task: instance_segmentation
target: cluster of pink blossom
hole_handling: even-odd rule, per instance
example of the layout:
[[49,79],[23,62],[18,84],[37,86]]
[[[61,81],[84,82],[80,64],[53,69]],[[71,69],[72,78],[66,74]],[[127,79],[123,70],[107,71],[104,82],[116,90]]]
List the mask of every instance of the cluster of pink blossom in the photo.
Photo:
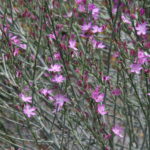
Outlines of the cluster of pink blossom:
[[[149,62],[149,59],[150,55],[149,55],[145,52],[143,50],[139,50],[138,53],[138,58],[130,65],[131,73],[141,74],[140,73],[142,69],[144,69],[142,65]],[[143,23],[137,23],[135,28],[137,35],[141,37],[141,38],[145,38],[143,37],[146,36],[147,32],[147,23],[145,22],[141,22]],[[123,22],[127,24],[128,24],[130,29],[133,30],[131,22],[129,18],[134,16],[132,15],[134,14],[128,15],[130,14],[123,14],[122,17],[121,16]],[[140,11],[140,14],[143,14],[144,13],[142,8]]]
[[[104,95],[105,97],[104,93],[100,93],[100,91],[99,93],[100,87],[98,87],[93,91],[92,92],[92,96],[91,94],[92,99],[94,99],[96,103],[102,102],[100,103],[102,103],[104,99]],[[97,112],[102,115],[104,115],[108,113],[109,112],[105,111],[105,105],[103,104],[98,104],[97,107]]]
[[[93,99],[94,99],[96,103],[102,102],[100,103],[102,103],[104,99],[104,95],[105,97],[104,93],[100,93],[99,90],[100,92],[100,87],[99,86],[93,91],[92,92],[91,96],[92,98]],[[117,125],[116,125],[112,127],[112,130],[114,134],[122,138],[123,136],[123,128],[121,126]],[[101,115],[105,115],[109,112],[105,110],[105,105],[103,104],[98,104],[97,107],[97,112]],[[121,94],[121,90],[119,88],[115,88],[117,89],[112,90],[112,94],[116,96],[119,96]],[[109,137],[111,137],[111,134],[109,134]],[[108,138],[106,134],[105,138]]]
[[53,90],[45,88],[44,88],[40,90],[40,93],[48,98],[48,100],[52,101],[54,103],[55,109],[53,112],[57,112],[61,110],[65,103],[65,102],[69,102],[69,100],[65,95],[59,94],[54,95],[53,92]]
[[[93,22],[97,23],[95,22],[99,19],[100,9],[93,3],[89,3],[88,5],[88,9],[85,9],[87,4],[87,1],[85,0],[78,0],[80,1],[75,1],[78,7],[78,11],[84,13],[82,12],[88,11],[88,13],[90,13],[92,18],[90,18],[91,21],[90,22],[84,21],[84,18],[83,21],[84,22],[81,26],[81,28],[82,32],[81,37],[88,38],[89,38],[94,49],[97,48],[105,48],[105,46],[102,41],[97,41],[94,36],[99,33],[103,32],[105,29],[105,25],[99,26],[96,24],[91,23]],[[76,43],[74,39],[73,41],[69,41],[74,45],[70,46],[72,45],[68,46],[71,47],[75,50],[77,50],[76,46],[75,48]]]
[[22,49],[26,50],[27,49],[27,45],[21,42],[21,39],[17,36],[14,35],[10,33],[9,36],[10,40],[9,44],[11,47],[12,43],[15,47],[13,49],[13,55],[15,56],[19,55],[20,50]]
[[141,50],[139,52],[138,50],[138,55],[137,60],[134,61],[136,62],[130,65],[131,71],[133,73],[140,74],[140,71],[144,68],[141,66],[147,63],[148,65],[150,55],[149,55],[145,52]]
[[[32,107],[28,104],[25,104],[25,105],[23,109],[23,113],[29,118],[36,115],[36,111],[35,113],[36,107]],[[21,93],[20,95],[19,93],[19,97],[23,100],[21,101],[28,103],[32,103],[32,97],[30,96],[25,96],[25,94]]]

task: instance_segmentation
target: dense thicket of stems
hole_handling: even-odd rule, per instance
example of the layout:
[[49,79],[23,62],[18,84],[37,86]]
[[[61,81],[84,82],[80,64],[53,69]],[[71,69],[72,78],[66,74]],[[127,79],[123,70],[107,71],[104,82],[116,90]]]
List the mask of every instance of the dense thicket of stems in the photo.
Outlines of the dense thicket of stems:
[[150,93],[149,89],[150,77],[150,70],[149,66],[150,58],[149,26],[150,22],[149,17],[150,4],[149,0],[57,0],[1,0],[0,3],[0,149],[5,150],[9,149],[22,150],[150,150]]

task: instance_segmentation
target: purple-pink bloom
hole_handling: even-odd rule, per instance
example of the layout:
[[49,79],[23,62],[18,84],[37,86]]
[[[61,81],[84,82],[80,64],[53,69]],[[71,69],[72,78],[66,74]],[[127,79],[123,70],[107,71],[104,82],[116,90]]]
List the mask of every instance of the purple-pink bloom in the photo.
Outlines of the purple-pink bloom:
[[122,15],[121,18],[124,23],[131,24],[131,21],[124,15]]
[[147,23],[145,21],[144,23],[138,24],[137,27],[134,28],[137,30],[137,34],[140,35],[146,35],[147,29],[146,25],[147,27]]
[[19,44],[20,42],[20,41],[17,36],[13,36],[10,38],[11,42],[13,42],[15,44]]
[[91,4],[93,3],[89,4],[88,5],[88,10],[91,11],[95,8],[96,8],[95,4]]
[[117,11],[117,8],[115,7],[113,7],[112,10],[113,15],[115,15]]
[[54,101],[54,97],[52,96],[48,96],[48,100],[53,101]]
[[97,109],[98,113],[102,115],[104,115],[108,113],[105,109],[105,105],[103,103],[102,105],[98,104]]
[[92,92],[92,96],[91,96],[95,101],[96,102],[102,102],[104,98],[105,94],[104,96],[104,93],[99,93],[99,87],[98,87]]
[[147,54],[143,51],[139,51],[138,54],[138,64],[143,64],[147,62],[148,60],[149,55]]
[[55,104],[54,102],[56,109],[56,111],[60,111],[62,108],[65,102],[69,102],[69,99],[65,96],[61,94],[58,94],[54,96]]
[[99,16],[99,13],[100,9],[98,8],[94,8],[92,11],[92,15],[95,20],[97,20]]
[[35,113],[36,108],[34,107],[29,106],[31,105],[26,104],[23,110],[23,113],[29,118],[36,115],[36,111]]
[[19,47],[23,49],[26,49],[27,47],[27,45],[25,44],[19,44]]
[[54,54],[54,59],[56,60],[60,60],[61,58],[61,56],[59,52],[58,52]]
[[56,39],[55,34],[50,34],[47,36],[51,39],[57,40]]
[[123,138],[123,128],[121,126],[117,125],[115,125],[112,129],[113,133],[118,136],[122,138]]
[[48,68],[48,71],[55,72],[60,72],[61,70],[62,65],[58,64],[54,64],[53,66],[52,64],[50,68]]
[[65,80],[67,79],[61,75],[55,75],[51,80],[52,82],[61,83]]
[[91,97],[95,100],[98,96],[99,94],[99,87],[97,87],[92,93]]
[[103,31],[103,28],[101,27],[99,27],[96,25],[92,27],[92,32],[94,33],[98,33]]
[[101,42],[99,42],[94,39],[91,41],[92,43],[93,48],[105,48],[106,46]]
[[102,42],[98,42],[97,44],[97,48],[105,48],[105,46]]
[[122,95],[121,94],[121,90],[118,88],[117,88],[113,90],[112,89],[111,93],[116,96]]
[[140,73],[141,69],[142,69],[141,64],[132,64],[130,65],[131,71],[132,72],[138,74]]
[[108,81],[112,78],[109,76],[103,76],[102,80],[107,81]]
[[74,50],[78,50],[76,47],[76,41],[77,40],[71,39],[69,41],[69,46],[68,47]]
[[94,100],[97,102],[103,102],[105,94],[104,93],[100,93],[102,94],[99,94],[97,98]]
[[79,4],[77,5],[81,4],[85,4],[86,2],[86,0],[75,0],[76,4]]
[[94,49],[95,48],[97,47],[97,42],[94,38],[92,41],[92,45]]
[[78,6],[78,11],[81,12],[85,12],[85,5],[81,4]]
[[40,92],[42,94],[45,96],[50,95],[48,94],[52,94],[52,90],[47,89],[45,88],[46,89],[41,89]]
[[14,52],[13,50],[13,55],[15,56],[19,55],[19,51],[20,53],[19,48],[15,48]]
[[142,7],[140,10],[140,14],[141,16],[145,14],[145,11]]
[[87,31],[91,29],[92,23],[91,22],[87,24],[84,23],[81,27],[82,31]]
[[22,92],[20,95],[19,93],[19,97],[23,100],[22,101],[30,103],[32,103],[32,97],[30,96],[25,96]]

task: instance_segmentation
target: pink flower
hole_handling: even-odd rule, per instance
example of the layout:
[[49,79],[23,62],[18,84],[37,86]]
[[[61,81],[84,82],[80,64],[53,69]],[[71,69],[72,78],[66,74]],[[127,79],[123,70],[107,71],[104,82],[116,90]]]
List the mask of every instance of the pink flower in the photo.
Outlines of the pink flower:
[[65,96],[61,94],[57,94],[59,95],[55,95],[54,98],[55,102],[55,106],[57,110],[55,111],[60,111],[62,108],[65,102],[69,102],[69,99]]
[[112,78],[109,76],[103,76],[102,80],[107,81],[108,81]]
[[101,42],[99,42],[94,39],[90,42],[92,42],[93,48],[105,48],[105,45]]
[[92,96],[91,96],[94,100],[97,99],[98,95],[99,97],[99,87],[98,87],[92,92]]
[[54,59],[56,60],[60,60],[61,58],[61,56],[59,52],[58,52],[54,54]]
[[19,44],[20,42],[20,41],[17,36],[14,36],[9,39],[15,44]]
[[8,16],[7,20],[11,23],[12,23],[12,18],[9,18]]
[[80,12],[85,12],[85,5],[81,4],[78,6],[79,13]]
[[82,2],[82,0],[75,0],[76,5],[77,4],[81,4]]
[[131,21],[124,15],[122,15],[121,18],[124,23],[131,24]]
[[98,104],[97,110],[99,114],[104,115],[108,113],[109,112],[105,111],[105,105],[102,105]]
[[54,101],[54,99],[51,95],[50,97],[49,95],[48,100],[53,101]]
[[137,34],[140,35],[145,35],[147,30],[146,25],[147,27],[147,23],[144,22],[144,23],[136,25],[138,26],[134,28],[137,30]]
[[47,89],[45,88],[46,89],[41,89],[40,92],[42,94],[45,96],[50,95],[48,94],[52,94],[52,90]]
[[89,24],[83,24],[81,27],[82,31],[86,31],[90,30],[92,23],[87,23]]
[[29,118],[36,115],[36,111],[35,113],[36,108],[35,107],[31,107],[31,106],[27,104],[27,106],[26,104],[23,110],[24,114],[27,115],[28,119]]
[[51,39],[57,40],[56,39],[55,34],[50,34],[47,36]]
[[115,15],[117,11],[117,8],[115,7],[113,7],[112,10],[113,15]]
[[52,81],[51,79],[52,82],[61,83],[65,80],[67,79],[61,75],[55,75],[53,79],[52,77]]
[[97,44],[97,48],[105,48],[105,46],[102,42],[98,42]]
[[22,76],[22,72],[19,70],[16,71],[16,76],[17,78],[21,78]]
[[115,125],[112,129],[113,133],[118,136],[122,138],[123,138],[123,128],[118,125]]
[[[16,44],[17,46],[23,49],[26,49],[27,47],[27,45],[26,44],[22,44],[20,40],[20,38],[19,40],[17,36],[12,36],[10,39],[12,43]],[[10,36],[11,36],[11,35],[10,34]]]
[[89,4],[88,5],[88,10],[91,11],[95,8],[96,8],[95,4],[91,4],[93,3]]
[[101,27],[99,27],[96,25],[91,28],[93,29],[92,32],[95,33],[102,32],[103,30],[103,28]]
[[78,50],[76,47],[76,40],[70,39],[69,42],[69,48],[73,49],[74,50]]
[[100,93],[102,94],[99,94],[97,98],[94,100],[97,102],[103,102],[105,94],[104,93]]
[[19,51],[20,53],[19,48],[15,48],[14,52],[13,53],[14,57],[15,56],[19,55]]
[[142,70],[141,64],[132,64],[130,65],[131,71],[132,72],[133,72],[137,74],[140,74],[141,68]]
[[144,51],[138,51],[138,58],[142,58],[146,56],[145,55]]
[[141,16],[145,14],[145,11],[142,7],[140,10],[140,14]]
[[60,72],[61,70],[62,65],[58,64],[51,65],[51,68],[48,69],[48,71],[55,72]]
[[104,98],[105,94],[104,96],[104,93],[99,93],[99,87],[98,87],[92,92],[92,96],[91,96],[95,101],[96,102],[102,102]]
[[75,0],[76,4],[79,4],[77,5],[81,4],[85,4],[86,2],[86,0]]
[[148,60],[149,55],[143,51],[139,51],[138,54],[138,64],[143,64],[147,62]]
[[94,8],[92,11],[92,15],[95,20],[97,20],[99,16],[99,13],[100,9],[98,8]]
[[94,38],[92,41],[92,45],[94,49],[97,47],[97,42]]
[[19,44],[19,47],[23,49],[26,49],[27,47],[27,45],[25,44]]
[[112,89],[111,93],[116,96],[119,96],[121,94],[121,90],[117,88],[113,90]]
[[21,93],[20,95],[19,93],[19,97],[23,100],[22,101],[30,103],[32,103],[32,97],[30,96],[28,97]]

